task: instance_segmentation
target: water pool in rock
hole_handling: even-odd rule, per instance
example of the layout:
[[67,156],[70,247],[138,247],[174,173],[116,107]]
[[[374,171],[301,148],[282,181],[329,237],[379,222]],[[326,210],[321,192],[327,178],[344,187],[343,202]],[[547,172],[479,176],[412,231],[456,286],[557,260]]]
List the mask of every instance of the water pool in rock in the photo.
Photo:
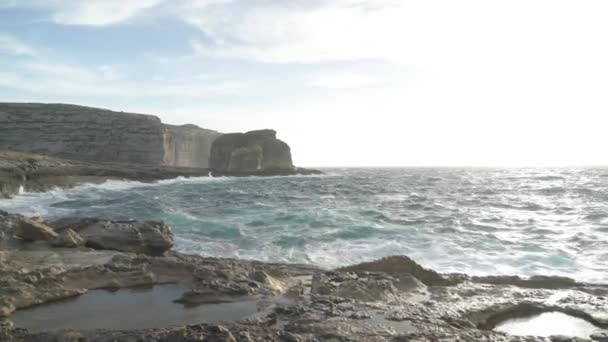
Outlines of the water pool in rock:
[[212,323],[238,320],[257,312],[257,301],[244,301],[201,305],[193,307],[187,307],[174,301],[181,296],[183,289],[177,285],[171,284],[165,284],[147,288],[141,288],[121,289],[116,291],[98,290],[92,290],[78,297],[17,311],[11,318],[18,327],[36,330],[51,330],[74,329],[82,330],[103,329],[125,330],[130,329],[160,328],[176,325],[181,325],[201,323]]
[[602,331],[598,327],[583,319],[565,314],[560,312],[545,312],[538,315],[527,317],[509,319],[497,325],[493,330],[519,336],[533,336],[546,337],[560,335],[571,337],[587,338],[591,335]]

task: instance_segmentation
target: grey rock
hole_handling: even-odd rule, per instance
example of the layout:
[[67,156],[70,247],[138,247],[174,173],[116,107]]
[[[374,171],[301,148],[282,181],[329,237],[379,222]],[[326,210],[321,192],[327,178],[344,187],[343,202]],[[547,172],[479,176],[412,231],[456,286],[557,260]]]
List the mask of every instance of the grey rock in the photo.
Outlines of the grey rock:
[[379,260],[352,266],[341,268],[340,271],[347,272],[382,272],[394,276],[399,276],[405,274],[410,274],[428,286],[451,285],[454,283],[449,279],[432,270],[425,269],[407,256],[391,256]]
[[86,241],[86,246],[96,249],[106,249],[139,254],[158,255],[162,255],[172,247],[174,243],[173,235],[169,227],[161,222],[155,222],[151,221],[145,222],[131,220],[129,221],[117,221],[100,219],[84,218],[65,218],[52,223],[53,227],[62,232],[68,229],[73,229],[81,237]]

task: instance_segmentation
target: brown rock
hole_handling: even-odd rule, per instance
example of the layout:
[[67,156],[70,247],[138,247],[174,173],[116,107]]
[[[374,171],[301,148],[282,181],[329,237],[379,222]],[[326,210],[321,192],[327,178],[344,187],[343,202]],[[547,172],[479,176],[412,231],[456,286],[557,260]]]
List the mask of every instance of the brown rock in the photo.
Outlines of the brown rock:
[[72,229],[66,229],[59,234],[59,236],[52,240],[52,245],[55,247],[61,247],[74,248],[84,246],[86,241]]
[[17,223],[15,234],[18,237],[28,241],[46,240],[50,240],[55,238],[59,235],[50,227],[41,222],[25,218],[21,218]]

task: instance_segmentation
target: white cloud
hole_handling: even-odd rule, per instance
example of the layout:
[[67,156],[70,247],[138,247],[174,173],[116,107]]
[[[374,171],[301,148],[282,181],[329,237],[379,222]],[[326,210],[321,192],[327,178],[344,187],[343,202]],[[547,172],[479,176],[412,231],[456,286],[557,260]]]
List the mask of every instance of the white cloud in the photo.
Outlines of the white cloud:
[[384,83],[385,81],[372,74],[365,74],[353,72],[330,72],[321,74],[320,74],[310,79],[310,85],[321,88],[336,89],[348,89],[380,85]]
[[172,97],[177,98],[198,98],[206,96],[219,96],[239,93],[246,86],[243,82],[228,80],[216,80],[205,82],[195,80],[151,82],[144,80],[130,80],[118,67],[107,65],[99,67],[87,67],[54,61],[39,60],[34,62],[17,63],[10,69],[0,70],[0,86],[15,90],[25,91],[35,96],[43,95],[78,97],[102,98],[108,96],[138,98]]
[[256,2],[252,5],[245,2],[233,1],[200,2],[181,7],[178,13],[185,21],[198,27],[213,43],[195,41],[192,46],[198,54],[211,57],[224,58],[240,58],[271,62],[318,62],[336,60],[382,59],[386,57],[388,45],[394,46],[399,33],[394,30],[400,22],[399,14],[403,8],[401,2],[376,0],[372,1],[335,0],[327,1]]
[[10,35],[0,34],[0,53],[6,53],[15,55],[34,56],[37,52],[35,48]]
[[98,26],[113,24],[123,22],[133,17],[140,12],[144,10],[158,5],[165,0],[139,0],[135,1],[115,0],[20,0],[18,3],[14,1],[5,5],[43,9],[49,10],[51,13],[49,19],[56,23],[66,25],[75,25]]

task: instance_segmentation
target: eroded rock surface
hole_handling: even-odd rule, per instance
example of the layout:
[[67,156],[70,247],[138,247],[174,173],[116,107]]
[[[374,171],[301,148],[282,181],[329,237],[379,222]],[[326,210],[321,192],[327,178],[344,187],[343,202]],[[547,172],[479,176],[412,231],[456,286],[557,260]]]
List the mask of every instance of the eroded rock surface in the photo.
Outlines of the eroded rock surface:
[[[604,341],[608,324],[608,287],[600,284],[585,284],[558,278],[478,277],[443,275],[423,267],[407,257],[397,256],[334,270],[324,270],[309,266],[267,263],[195,256],[171,251],[159,256],[112,250],[94,250],[86,247],[58,248],[45,241],[11,243],[19,216],[0,212],[0,230],[4,235],[0,259],[0,340],[19,341],[349,341]],[[151,329],[118,331],[106,330],[28,331],[11,323],[12,312],[82,294],[92,289],[121,288],[174,282],[185,290],[178,301],[188,306],[222,302],[257,301],[257,312],[242,319],[218,324],[199,324]],[[527,316],[545,312],[559,312],[583,319],[598,328],[598,332],[583,340],[564,336],[542,337],[510,335],[492,330],[497,324],[507,319]],[[75,233],[114,221],[94,219],[84,223],[66,223]],[[68,230],[57,224],[59,234]],[[121,228],[114,231],[119,237],[123,233]]]
[[144,222],[132,220],[124,221],[118,221],[93,218],[65,218],[50,223],[58,231],[64,233],[70,234],[72,238],[77,239],[74,235],[69,233],[69,230],[73,230],[77,235],[82,238],[87,246],[96,249],[115,250],[125,252],[139,254],[162,255],[174,246],[174,237],[169,227],[161,222]]

